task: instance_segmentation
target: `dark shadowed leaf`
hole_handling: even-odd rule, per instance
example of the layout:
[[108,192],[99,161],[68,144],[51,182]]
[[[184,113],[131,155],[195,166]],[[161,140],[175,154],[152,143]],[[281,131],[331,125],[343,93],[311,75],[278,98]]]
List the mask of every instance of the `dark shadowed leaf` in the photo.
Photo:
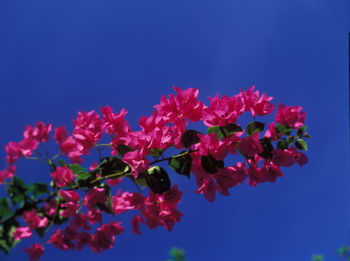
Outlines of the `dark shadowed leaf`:
[[200,142],[200,140],[197,134],[199,133],[198,131],[191,129],[186,131],[182,134],[181,141],[182,145],[186,148],[189,148],[190,146]]
[[154,193],[161,194],[165,192],[170,190],[171,187],[171,183],[168,175],[166,171],[162,168],[158,166],[154,166],[143,173],[142,178],[143,176],[146,180],[147,184],[149,187]]
[[185,151],[182,151],[180,155],[182,154],[184,155],[181,156],[171,157],[168,161],[169,166],[176,172],[179,174],[187,176],[189,179],[190,175],[190,172],[192,163],[192,159],[190,155],[188,153],[184,154],[182,153],[185,153]]
[[224,161],[222,160],[217,160],[212,156],[210,154],[206,156],[201,156],[201,164],[204,170],[209,173],[212,174],[216,173],[217,172],[219,168],[224,168]]

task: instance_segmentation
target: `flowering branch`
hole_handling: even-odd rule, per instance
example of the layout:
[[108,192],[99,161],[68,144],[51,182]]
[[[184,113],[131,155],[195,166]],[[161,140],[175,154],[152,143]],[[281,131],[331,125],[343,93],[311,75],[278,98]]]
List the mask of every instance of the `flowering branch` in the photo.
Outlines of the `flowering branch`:
[[[65,126],[55,128],[54,137],[60,151],[51,159],[46,148],[41,154],[38,145],[49,141],[52,125],[39,122],[34,126],[27,126],[21,142],[9,142],[5,148],[8,166],[4,171],[0,171],[0,184],[4,184],[9,197],[0,198],[0,249],[7,253],[23,238],[30,238],[34,230],[41,238],[52,225],[62,227],[53,232],[48,243],[61,250],[80,249],[87,246],[97,253],[112,248],[116,237],[125,230],[119,221],[102,224],[102,214],[109,214],[116,218],[124,212],[137,211],[131,221],[133,233],[141,234],[140,224],[146,225],[151,229],[162,226],[171,231],[174,225],[181,220],[182,214],[177,208],[183,194],[176,185],[172,185],[167,171],[157,164],[165,161],[176,174],[196,177],[197,188],[195,193],[202,194],[209,201],[215,201],[216,191],[225,196],[229,196],[229,189],[243,183],[247,178],[249,186],[255,186],[264,182],[274,182],[279,177],[283,176],[281,167],[290,167],[296,163],[301,166],[307,163],[307,156],[300,151],[307,151],[306,138],[310,138],[304,125],[305,114],[300,106],[286,106],[280,103],[274,121],[265,128],[265,123],[255,120],[259,116],[271,114],[275,107],[271,102],[272,98],[253,90],[254,86],[231,97],[217,95],[210,99],[210,104],[206,105],[198,100],[198,89],[190,88],[184,91],[174,86],[177,95],[163,96],[150,117],[142,116],[139,122],[141,129],[133,132],[125,118],[127,113],[124,108],[118,113],[114,113],[111,107],[101,107],[102,118],[96,111],[80,112],[74,122],[74,131],[69,135]],[[28,185],[16,175],[16,162],[21,158],[42,161],[49,165],[52,180],[49,185],[39,182]],[[126,176],[135,183],[140,192],[114,191],[113,187],[118,186]],[[41,244],[37,243],[26,249],[31,260],[38,260],[45,250]],[[99,161],[87,168],[82,166],[84,159],[93,148],[98,150]],[[244,128],[238,124],[238,118],[245,112],[249,112],[255,119]],[[226,156],[242,154],[244,161],[225,167]],[[206,128],[205,133],[189,128],[189,123],[202,121]],[[112,138],[110,143],[98,144],[104,133]],[[180,150],[176,155],[165,155],[170,147]],[[143,195],[141,188],[150,188],[147,196]],[[100,148],[109,148],[108,154],[104,151]]]

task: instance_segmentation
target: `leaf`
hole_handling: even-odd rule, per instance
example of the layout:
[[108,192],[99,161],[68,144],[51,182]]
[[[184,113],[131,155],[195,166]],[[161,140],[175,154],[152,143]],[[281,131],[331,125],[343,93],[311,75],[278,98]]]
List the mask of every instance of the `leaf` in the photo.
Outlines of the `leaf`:
[[303,138],[304,133],[307,128],[307,126],[302,126],[298,128],[297,131],[297,136],[301,138],[302,136]]
[[145,171],[143,176],[145,177],[147,184],[151,190],[155,193],[159,194],[163,194],[164,192],[169,191],[171,187],[171,183],[169,177],[167,173],[163,168],[158,166],[155,166]]
[[120,156],[122,157],[127,153],[131,151],[133,151],[135,150],[130,147],[124,144],[118,144],[116,148],[117,151]]
[[[190,172],[192,163],[192,159],[190,155],[187,153],[179,157],[172,157],[168,160],[168,164],[173,170],[179,174],[187,176],[189,179],[190,175]],[[186,151],[182,151],[180,155],[185,152]]]
[[291,133],[293,129],[286,125],[280,124],[279,124],[275,126],[275,129],[278,134],[283,134],[287,136],[289,136]]
[[265,124],[261,122],[256,121],[252,121],[254,122],[251,122],[247,125],[246,130],[247,134],[250,136],[257,132],[260,132],[264,130],[265,126]]
[[268,138],[262,138],[259,142],[262,146],[263,148],[263,152],[258,155],[265,159],[268,158],[272,158],[273,155],[272,152],[274,148],[273,147],[270,139]]
[[81,172],[83,173],[79,173],[76,181],[80,187],[91,187],[95,185],[96,184],[93,184],[89,183],[95,179],[95,176],[90,173],[86,172]]
[[35,183],[31,185],[30,189],[33,193],[34,197],[37,197],[42,194],[49,194],[50,192],[48,187],[45,183],[41,182],[37,182],[39,183]]
[[305,140],[299,138],[299,140],[298,138],[295,142],[295,147],[300,150],[307,151],[307,144]]
[[224,168],[224,161],[222,160],[217,160],[212,156],[210,154],[206,156],[201,156],[201,164],[204,170],[209,173],[212,174],[216,173],[217,172],[219,168]]
[[160,154],[164,151],[161,149],[155,149],[151,148],[150,150],[151,154],[150,155],[155,159],[157,159],[159,155],[162,155]]
[[110,157],[106,157],[101,160],[99,166],[93,172],[94,174],[97,170],[97,172],[100,172],[101,176],[105,176],[113,174],[120,172],[125,172],[127,168],[130,168],[128,164],[124,162],[119,158],[111,156]]
[[216,133],[219,139],[221,139],[224,137],[228,137],[234,133],[243,131],[243,130],[239,125],[233,124],[229,124],[225,126],[215,126],[208,128],[207,132],[206,132],[207,134],[212,133]]
[[24,202],[24,201],[27,197],[29,190],[29,186],[25,184],[23,180],[18,177],[15,176],[12,180],[9,187],[8,186],[7,191],[12,200],[16,205],[19,203]]
[[67,167],[75,174],[79,174],[79,173],[84,171],[84,169],[81,165],[77,164],[67,164]]
[[286,140],[287,144],[290,145],[292,144],[294,140],[294,136],[288,136]]
[[288,148],[288,143],[284,140],[279,140],[277,143],[277,148],[283,150]]
[[191,129],[184,132],[181,137],[181,141],[182,145],[186,148],[189,148],[190,146],[200,142],[200,140],[197,134],[199,133],[198,131]]
[[11,207],[10,202],[11,201],[7,198],[0,198],[0,218],[5,217],[12,215]]

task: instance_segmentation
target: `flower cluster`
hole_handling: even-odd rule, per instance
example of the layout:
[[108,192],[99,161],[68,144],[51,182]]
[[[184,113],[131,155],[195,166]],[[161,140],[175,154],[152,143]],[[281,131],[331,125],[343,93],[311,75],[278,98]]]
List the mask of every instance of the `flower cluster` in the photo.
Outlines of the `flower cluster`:
[[[161,97],[160,104],[155,105],[150,117],[142,116],[139,121],[140,130],[133,131],[125,118],[127,112],[123,107],[119,113],[115,113],[110,106],[101,107],[101,115],[94,111],[78,113],[77,118],[73,120],[74,128],[70,135],[65,126],[55,127],[53,136],[58,145],[60,153],[51,158],[48,153],[40,153],[38,145],[49,141],[52,125],[39,122],[34,126],[26,126],[23,140],[19,142],[9,142],[5,148],[8,167],[0,173],[0,183],[7,186],[8,198],[0,198],[0,225],[7,228],[0,230],[0,240],[6,238],[6,247],[0,246],[6,253],[17,244],[19,240],[31,237],[34,231],[41,236],[47,232],[52,225],[59,226],[46,242],[61,250],[82,249],[86,246],[99,253],[112,248],[116,239],[125,230],[120,221],[102,223],[102,214],[110,214],[116,219],[125,212],[134,212],[131,222],[132,233],[141,235],[141,225],[147,226],[151,229],[161,226],[170,231],[183,215],[178,209],[182,194],[177,185],[173,185],[165,169],[157,164],[164,161],[176,173],[189,177],[192,173],[196,180],[197,187],[195,193],[202,194],[209,201],[215,201],[216,191],[225,196],[229,196],[229,189],[245,182],[252,186],[265,182],[275,182],[277,178],[283,176],[281,167],[289,167],[296,163],[301,166],[307,163],[307,157],[302,151],[308,150],[305,139],[310,137],[304,125],[305,114],[300,106],[287,106],[280,103],[274,121],[267,125],[254,119],[272,113],[276,106],[270,102],[273,98],[254,90],[254,86],[231,97],[225,95],[220,98],[218,94],[210,100],[208,106],[198,100],[199,89],[191,88],[182,91],[179,87],[174,87],[176,94]],[[16,175],[16,163],[20,158],[44,161],[50,166],[52,181],[49,186],[41,182],[28,185]],[[26,249],[31,260],[38,260],[44,252],[44,247],[37,243]],[[101,159],[88,168],[83,167],[84,157],[93,150],[98,150]],[[119,185],[124,178],[130,179],[136,186],[139,192],[122,191]],[[238,123],[239,117],[245,112],[250,113],[254,120],[244,128]],[[190,123],[202,121],[205,131],[200,132],[189,128]],[[227,158],[233,155],[241,155],[242,160],[227,166]],[[181,150],[178,155],[166,155],[171,147]],[[104,134],[110,137],[110,142],[106,144],[99,143]]]

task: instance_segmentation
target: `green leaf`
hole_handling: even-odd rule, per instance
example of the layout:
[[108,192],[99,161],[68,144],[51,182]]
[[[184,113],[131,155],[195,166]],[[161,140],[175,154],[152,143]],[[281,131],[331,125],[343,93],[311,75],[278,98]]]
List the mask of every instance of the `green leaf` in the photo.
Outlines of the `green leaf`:
[[130,147],[124,144],[120,144],[118,145],[117,145],[116,149],[119,155],[122,157],[127,153],[131,151],[133,151],[135,150]]
[[186,148],[188,148],[193,145],[200,142],[200,140],[197,134],[199,133],[198,131],[191,129],[184,132],[181,137],[181,141],[182,145]]
[[302,136],[303,138],[304,133],[307,128],[306,126],[302,126],[298,128],[297,131],[297,136],[301,138]]
[[157,159],[161,153],[164,151],[161,149],[155,149],[151,148],[150,150],[151,154],[150,155],[155,159]]
[[295,147],[300,150],[307,151],[307,144],[305,140],[299,138],[299,140],[298,138],[295,142]]
[[219,139],[221,139],[224,137],[228,137],[234,133],[243,131],[243,130],[239,125],[233,124],[229,124],[225,126],[215,126],[208,128],[207,132],[206,132],[207,134],[212,133],[216,133]]
[[96,184],[93,184],[89,183],[95,179],[95,176],[90,173],[86,172],[82,172],[80,173],[79,173],[77,178],[76,181],[79,187],[92,187]]
[[287,144],[290,145],[292,144],[294,140],[294,136],[288,136],[286,140]]
[[79,173],[84,171],[84,169],[81,165],[77,164],[70,164],[72,165],[67,165],[68,168],[75,174],[79,174]]
[[222,160],[217,160],[212,156],[210,154],[206,156],[201,156],[201,164],[204,170],[209,173],[212,174],[216,173],[217,172],[219,168],[224,168],[224,161]]
[[171,157],[168,161],[169,166],[176,172],[179,174],[187,176],[189,179],[190,175],[190,172],[192,163],[192,159],[190,155],[188,153],[184,154],[186,151],[182,151],[180,155],[183,154],[182,156],[178,157],[179,156],[173,157]]
[[46,227],[37,227],[35,230],[37,234],[38,234],[40,238],[43,238],[45,234],[46,231]]
[[7,191],[13,202],[17,205],[18,203],[22,203],[24,202],[28,195],[29,190],[29,186],[25,184],[23,180],[18,177],[15,176],[12,180],[9,187],[8,186]]
[[277,148],[283,150],[288,148],[288,143],[284,140],[279,140],[277,143]]
[[70,164],[68,164],[63,160],[61,159],[59,159],[57,160],[60,165],[61,166],[68,165]]
[[113,205],[113,200],[112,198],[110,186],[104,184],[103,188],[104,188],[105,193],[108,199],[104,204],[100,203],[97,203],[97,204],[101,211],[103,211],[110,214],[114,214]]
[[247,125],[246,130],[247,134],[250,136],[257,132],[260,132],[264,130],[265,126],[265,124],[261,122],[256,121],[252,121],[254,122],[251,122]]
[[41,182],[37,182],[39,183],[35,183],[30,186],[30,190],[33,192],[34,197],[37,197],[42,194],[49,194],[50,192],[48,187],[45,183]]
[[289,136],[291,133],[293,129],[286,125],[279,124],[275,126],[275,129],[278,134],[283,134],[287,136]]
[[0,250],[1,250],[7,254],[9,254],[11,249],[7,244],[6,240],[4,239],[0,239]]
[[145,177],[147,184],[151,190],[155,193],[159,194],[163,194],[164,192],[169,191],[171,187],[171,183],[169,177],[167,173],[163,168],[158,166],[155,166],[145,171],[141,177],[141,178]]
[[170,250],[169,254],[172,258],[175,261],[185,261],[185,259],[186,259],[184,250],[176,247],[172,247]]
[[0,218],[5,217],[12,215],[11,207],[10,202],[11,201],[7,198],[0,198]]

